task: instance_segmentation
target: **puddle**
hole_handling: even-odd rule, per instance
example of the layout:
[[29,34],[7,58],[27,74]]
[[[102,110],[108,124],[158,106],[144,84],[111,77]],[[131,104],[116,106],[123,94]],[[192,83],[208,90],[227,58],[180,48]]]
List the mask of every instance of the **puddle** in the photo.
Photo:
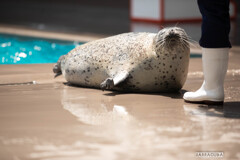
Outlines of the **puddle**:
[[38,83],[35,81],[29,81],[31,82],[27,82],[15,83],[8,83],[0,84],[0,86],[9,86],[22,85],[34,85]]

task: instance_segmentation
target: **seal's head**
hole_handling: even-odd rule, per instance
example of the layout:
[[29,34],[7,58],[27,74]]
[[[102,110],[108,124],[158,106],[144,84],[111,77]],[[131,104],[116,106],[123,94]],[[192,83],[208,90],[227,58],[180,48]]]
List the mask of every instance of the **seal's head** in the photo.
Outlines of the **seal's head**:
[[172,49],[177,48],[179,47],[188,49],[189,47],[189,39],[186,33],[182,28],[176,27],[172,27],[168,28],[165,28],[161,30],[157,33],[155,41],[156,45],[156,49],[159,50],[160,50],[164,49],[165,51],[170,50],[174,50]]

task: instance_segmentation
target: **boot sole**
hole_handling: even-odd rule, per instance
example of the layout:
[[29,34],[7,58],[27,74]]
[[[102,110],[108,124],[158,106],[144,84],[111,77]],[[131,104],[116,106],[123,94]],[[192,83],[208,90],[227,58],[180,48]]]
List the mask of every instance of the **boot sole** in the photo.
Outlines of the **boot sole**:
[[213,105],[223,105],[224,102],[222,101],[211,101],[207,100],[203,101],[193,101],[183,100],[188,103],[200,104]]

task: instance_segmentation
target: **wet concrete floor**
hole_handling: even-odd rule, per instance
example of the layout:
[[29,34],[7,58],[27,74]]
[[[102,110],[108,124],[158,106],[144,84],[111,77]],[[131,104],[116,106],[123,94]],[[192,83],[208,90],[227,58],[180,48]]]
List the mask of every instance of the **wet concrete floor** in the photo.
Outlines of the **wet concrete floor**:
[[198,89],[202,82],[203,76],[201,69],[201,58],[191,58],[188,79],[180,93],[166,94],[124,94],[100,90],[75,87],[65,85],[63,77],[53,79],[52,64],[20,65],[0,65],[0,159],[5,160],[20,160],[24,159],[49,160],[77,160],[81,159],[88,160],[96,159],[119,160],[127,159],[138,160],[144,160],[148,159],[155,160],[163,159],[167,160],[178,159],[185,160],[202,159],[196,156],[196,152],[203,151],[217,151],[225,153],[222,159],[230,160],[235,159],[240,159],[240,68],[239,61],[240,57],[239,47],[234,47],[231,51],[228,71],[225,83],[225,102],[223,106],[212,106],[192,104],[185,103],[182,98],[183,93],[187,90],[193,90]]

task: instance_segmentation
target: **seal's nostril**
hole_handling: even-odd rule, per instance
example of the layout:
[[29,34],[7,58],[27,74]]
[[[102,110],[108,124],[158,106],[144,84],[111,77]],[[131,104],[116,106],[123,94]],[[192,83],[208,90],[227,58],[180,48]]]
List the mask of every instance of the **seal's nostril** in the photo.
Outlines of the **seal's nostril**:
[[173,31],[171,30],[166,37],[166,39],[171,40],[172,39],[176,39],[176,40],[180,38],[180,35],[178,33],[174,32],[174,29]]
[[172,32],[170,32],[168,36],[168,38],[172,38],[176,37],[176,34]]
[[174,30],[172,28],[169,33],[169,35],[175,34]]

